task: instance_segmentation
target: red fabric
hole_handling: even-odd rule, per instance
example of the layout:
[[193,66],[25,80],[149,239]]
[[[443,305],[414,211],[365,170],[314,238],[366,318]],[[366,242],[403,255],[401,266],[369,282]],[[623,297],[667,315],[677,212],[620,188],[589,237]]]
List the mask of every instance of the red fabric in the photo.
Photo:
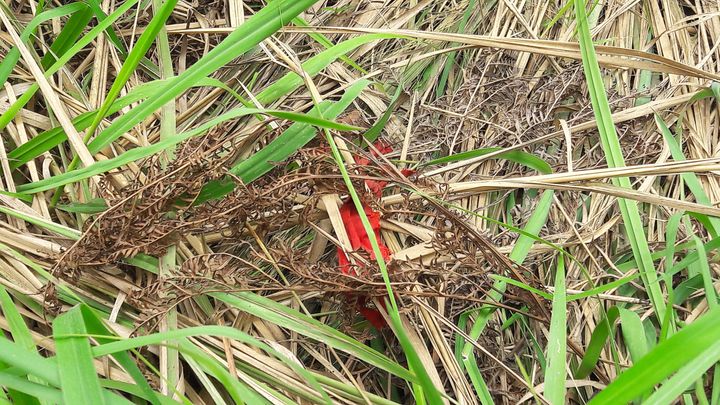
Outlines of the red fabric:
[[[375,260],[375,255],[367,233],[366,233],[359,214],[352,200],[348,198],[340,208],[340,214],[350,241],[353,251],[363,251],[369,256],[371,260]],[[355,299],[355,305],[358,312],[370,322],[376,329],[380,330],[388,324],[377,309],[368,307],[369,299],[365,296],[360,296],[348,292],[348,298]],[[390,251],[382,241],[380,235],[380,213],[374,210],[368,205],[363,202],[363,207],[379,245],[380,251],[384,260],[389,261],[391,256]],[[363,276],[361,266],[351,267],[349,259],[341,247],[337,248],[339,268],[345,274],[353,274]],[[366,180],[365,185],[376,198],[381,197],[382,192],[388,181],[378,180]],[[380,141],[373,144],[380,154],[390,153],[393,149],[386,143]],[[359,165],[368,165],[371,161],[366,158],[358,158],[355,162]],[[403,170],[403,175],[409,175],[414,172],[410,170]],[[373,156],[378,154],[373,150]],[[384,301],[380,303],[384,306]]]
[[[366,233],[359,214],[352,200],[348,199],[340,209],[341,216],[353,250],[356,251],[361,250],[368,254],[371,260],[375,260],[375,255],[367,233]],[[349,293],[348,298],[356,300],[355,305],[357,309],[375,328],[379,330],[386,326],[385,320],[377,309],[368,307],[368,298]],[[375,211],[371,208],[364,204],[364,209],[379,245],[380,251],[384,260],[389,261],[391,255],[389,249],[382,242],[380,235],[380,213]],[[360,269],[353,269],[350,264],[349,259],[342,248],[338,247],[337,251],[340,270],[345,274],[354,274],[359,276],[363,275]]]
[[[359,313],[373,325],[378,331],[382,329],[387,326],[387,322],[378,309],[367,307],[368,301],[368,297],[357,297],[356,306]],[[380,301],[382,306],[385,311],[386,309],[384,301]]]

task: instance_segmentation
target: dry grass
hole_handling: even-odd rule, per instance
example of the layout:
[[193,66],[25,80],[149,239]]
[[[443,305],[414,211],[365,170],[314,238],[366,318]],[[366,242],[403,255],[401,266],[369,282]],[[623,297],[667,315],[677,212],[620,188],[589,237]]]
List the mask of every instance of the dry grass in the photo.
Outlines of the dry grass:
[[[83,168],[197,128],[247,101],[255,107],[306,113],[318,100],[335,100],[361,78],[372,82],[336,121],[366,129],[385,119],[379,136],[394,149],[380,158],[359,146],[362,131],[334,133],[361,199],[382,213],[381,237],[393,254],[388,273],[410,344],[447,403],[478,404],[482,396],[463,356],[472,356],[495,403],[544,402],[547,350],[559,255],[566,257],[564,273],[567,301],[567,402],[585,403],[637,360],[629,341],[630,324],[615,331],[588,375],[572,377],[612,307],[634,313],[645,341],[654,346],[668,326],[657,316],[637,273],[617,199],[639,201],[645,236],[660,272],[675,274],[661,289],[675,294],[674,321],[688,324],[716,305],[705,285],[716,289],[719,266],[711,245],[705,259],[675,271],[673,265],[696,251],[695,238],[707,244],[717,238],[714,217],[720,217],[718,108],[709,86],[719,77],[720,7],[709,1],[607,1],[590,13],[591,29],[626,166],[608,169],[588,91],[572,8],[560,15],[564,1],[321,0],[301,15],[309,25],[286,27],[212,74],[217,81],[199,83],[93,154],[70,120],[101,107],[126,58],[108,35],[100,35],[49,78],[42,62],[68,18],[52,19],[19,47],[20,58],[0,92],[1,114],[36,82],[41,90],[3,127],[2,167],[4,191],[33,190],[31,203],[9,193],[0,195],[4,216],[0,221],[0,283],[7,288],[42,355],[55,354],[52,320],[80,301],[90,304],[119,336],[138,336],[203,325],[227,325],[257,338],[315,375],[333,403],[414,403],[411,383],[358,357],[359,350],[318,337],[332,329],[369,344],[406,368],[405,350],[390,328],[377,333],[355,313],[351,293],[367,294],[378,305],[388,290],[374,259],[351,249],[338,207],[349,191],[323,137],[318,135],[268,172],[250,179],[232,168],[276,140],[292,123],[289,119],[237,117],[181,144],[59,188],[32,189],[34,183],[66,172],[75,155]],[[179,2],[147,55],[120,90],[122,97],[142,84],[185,72],[259,9],[259,1],[229,0],[225,2]],[[321,403],[320,390],[275,354],[226,337],[200,334],[188,342],[269,402]],[[199,404],[231,400],[224,385],[170,339],[170,346],[149,345],[133,355],[150,384],[164,393]],[[315,74],[303,74],[299,88],[272,98],[261,91],[325,49],[309,36],[322,34],[334,44],[369,33],[398,36],[366,41]],[[1,9],[0,56],[7,56],[39,5],[33,0],[12,0]],[[121,43],[131,49],[154,16],[150,4],[141,3],[112,25]],[[68,140],[15,165],[12,152],[42,132],[61,126]],[[720,385],[710,372],[677,401],[717,401]],[[97,374],[111,381],[133,381],[118,363],[102,357],[94,362]],[[356,264],[373,269],[363,276],[342,275],[337,268],[337,245],[349,253]],[[221,198],[202,201],[206,185],[230,180],[241,184]],[[659,127],[655,114],[678,136],[685,161],[678,159]],[[242,306],[221,298],[225,292],[242,292],[267,299]],[[390,181],[381,200],[365,189],[366,179]],[[99,130],[137,106],[137,100],[99,123]],[[630,177],[633,190],[609,184],[608,178]],[[528,154],[545,162],[553,173],[540,173]],[[432,161],[485,147],[484,154]],[[481,328],[482,306],[498,308]],[[16,334],[6,308],[0,327]],[[580,297],[583,292],[619,280],[626,282]],[[688,185],[695,175],[707,202]],[[110,14],[117,2],[103,1],[100,6]],[[331,328],[305,322],[304,313]],[[417,170],[410,178],[400,174],[402,167]],[[360,157],[370,159],[369,165],[352,165]],[[694,213],[680,220],[672,217],[679,212]],[[498,290],[498,275],[510,284]],[[539,223],[531,217],[546,209]]]

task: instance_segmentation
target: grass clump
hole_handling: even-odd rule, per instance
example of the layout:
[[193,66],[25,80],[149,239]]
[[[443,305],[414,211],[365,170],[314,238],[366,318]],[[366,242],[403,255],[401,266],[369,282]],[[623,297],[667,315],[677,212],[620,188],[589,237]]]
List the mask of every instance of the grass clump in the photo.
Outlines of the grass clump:
[[720,403],[718,323],[718,144],[717,5],[706,3],[541,2],[351,1],[281,0],[190,3],[179,0],[62,3],[12,0],[0,4],[0,163],[0,367],[0,403],[310,403],[383,404],[598,403]]

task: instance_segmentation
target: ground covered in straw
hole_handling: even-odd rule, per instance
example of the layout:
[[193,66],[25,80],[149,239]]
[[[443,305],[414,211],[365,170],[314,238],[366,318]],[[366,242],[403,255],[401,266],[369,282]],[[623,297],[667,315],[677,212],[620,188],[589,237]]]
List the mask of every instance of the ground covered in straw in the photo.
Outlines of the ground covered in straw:
[[717,306],[720,193],[719,123],[720,5],[709,1],[562,1],[399,0],[55,1],[11,0],[0,3],[0,170],[0,329],[0,403],[305,403],[380,404],[651,403],[720,404],[720,311]]

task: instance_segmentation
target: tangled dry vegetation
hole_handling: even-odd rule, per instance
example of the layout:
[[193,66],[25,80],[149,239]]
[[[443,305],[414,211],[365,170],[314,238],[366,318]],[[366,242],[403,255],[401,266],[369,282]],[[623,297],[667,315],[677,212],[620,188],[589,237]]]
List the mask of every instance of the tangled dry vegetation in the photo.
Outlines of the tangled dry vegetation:
[[[122,338],[205,325],[227,325],[257,339],[290,360],[245,342],[210,333],[162,339],[167,346],[146,345],[131,356],[152,388],[198,404],[236,401],[221,374],[200,361],[186,345],[220,365],[267,403],[310,403],[330,401],[340,403],[425,403],[406,375],[408,348],[390,327],[376,332],[356,311],[353,299],[369,296],[379,310],[391,285],[407,339],[432,383],[450,404],[554,402],[546,369],[561,359],[562,398],[569,403],[586,403],[675,330],[666,322],[688,325],[716,306],[717,258],[714,252],[718,213],[718,104],[709,85],[718,79],[720,8],[710,1],[607,1],[590,10],[590,27],[625,165],[610,163],[588,92],[592,90],[575,37],[578,26],[572,7],[558,1],[320,0],[281,30],[196,83],[102,148],[83,147],[86,125],[72,133],[70,120],[101,107],[127,59],[125,50],[139,45],[163,1],[140,2],[112,23],[113,34],[100,34],[46,78],[54,53],[67,51],[58,40],[76,41],[98,23],[90,10],[88,26],[72,34],[63,28],[78,14],[49,18],[25,43],[0,92],[3,133],[3,219],[0,223],[0,282],[11,295],[4,303],[0,326],[19,341],[10,301],[29,328],[29,344],[45,356],[54,356],[53,320],[83,301]],[[120,89],[123,98],[145,84],[188,72],[261,8],[261,2],[242,0],[198,2],[181,0],[175,5],[157,39]],[[187,133],[241,106],[306,113],[323,99],[340,105],[347,96],[345,112],[323,116],[356,130],[307,133],[293,117],[256,114],[225,118],[181,142],[60,184],[74,156],[81,156],[80,168],[93,167]],[[359,200],[381,214],[380,237],[393,254],[386,271],[370,255],[349,249],[339,209],[349,190],[327,139],[338,143]],[[662,280],[663,306],[652,299],[627,218],[617,202],[622,198],[639,203],[640,225]],[[41,5],[33,0],[11,0],[1,10],[0,55],[6,59]],[[672,399],[718,404],[720,382],[717,371],[688,381]],[[102,381],[138,382],[121,361],[98,358],[93,364]],[[562,355],[551,354],[558,290],[563,290]],[[97,134],[143,102],[132,98],[99,123]],[[338,269],[337,246],[349,253],[360,272],[348,275]],[[9,108],[36,83],[41,89],[18,113]],[[393,150],[381,156],[362,136],[380,139]],[[354,38],[366,38],[331,57],[327,49]],[[380,199],[370,192],[366,180],[388,182]],[[45,134],[60,126],[71,142],[54,142]],[[123,2],[93,2],[111,16]],[[621,176],[632,180],[631,190],[609,180]],[[290,76],[282,94],[267,91]],[[108,387],[132,396],[130,388],[104,383]],[[248,159],[276,147],[288,151]],[[348,97],[354,86],[366,79],[362,91]],[[667,303],[673,316],[658,316]],[[35,138],[34,150],[19,148]],[[311,372],[317,387],[297,367]],[[45,10],[66,2],[46,2]]]

